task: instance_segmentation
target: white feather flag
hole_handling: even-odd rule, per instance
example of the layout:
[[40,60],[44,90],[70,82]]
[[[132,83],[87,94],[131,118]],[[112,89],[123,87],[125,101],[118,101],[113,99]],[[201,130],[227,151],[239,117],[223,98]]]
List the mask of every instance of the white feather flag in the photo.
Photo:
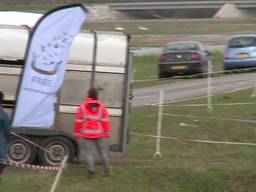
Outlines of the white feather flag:
[[49,12],[41,18],[33,30],[29,41],[25,58],[25,64],[17,99],[12,125],[14,127],[37,127],[46,128],[51,126],[54,123],[55,109],[54,105],[55,101],[55,95],[63,83],[71,45],[74,38],[77,34],[86,17],[86,10],[80,5],[70,5],[61,7]]

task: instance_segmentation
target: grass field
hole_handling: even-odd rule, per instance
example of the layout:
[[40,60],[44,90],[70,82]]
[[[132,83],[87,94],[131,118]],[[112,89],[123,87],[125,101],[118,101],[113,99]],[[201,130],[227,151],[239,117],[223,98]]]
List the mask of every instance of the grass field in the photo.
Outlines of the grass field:
[[[103,22],[105,21],[99,22],[89,22],[84,25],[91,29],[100,30],[113,30],[117,26],[121,26],[126,29],[127,32],[136,35],[164,35],[171,34],[176,35],[185,34],[189,35],[196,34],[225,34],[248,33],[254,33],[256,28],[256,21],[253,17],[252,19],[247,18],[245,19],[186,19],[154,20],[133,20],[132,22],[129,20],[115,21]],[[137,27],[143,26],[148,28],[150,30],[141,30]]]
[[[56,192],[99,192],[103,191],[116,192],[122,191],[135,192],[255,192],[256,186],[255,182],[256,174],[256,168],[255,164],[256,154],[256,145],[254,145],[256,134],[255,123],[256,125],[255,98],[250,97],[253,89],[249,89],[244,91],[228,94],[216,96],[212,98],[213,104],[242,103],[252,103],[249,105],[237,105],[229,106],[221,105],[217,106],[213,105],[213,112],[209,113],[206,106],[190,107],[183,107],[179,105],[198,104],[206,104],[206,99],[197,100],[172,104],[165,106],[164,111],[162,131],[162,135],[170,139],[161,139],[161,146],[160,150],[162,157],[153,157],[156,150],[155,139],[150,135],[156,135],[157,119],[158,108],[155,106],[132,108],[129,118],[130,139],[127,148],[127,152],[123,157],[113,156],[110,158],[112,169],[111,176],[107,178],[102,177],[102,168],[98,159],[95,178],[89,180],[87,177],[86,167],[85,163],[75,163],[69,166],[64,170],[57,187]],[[19,168],[8,167],[5,172],[4,176],[0,185],[0,191],[17,192],[17,191],[32,192],[49,192],[57,172],[47,171],[31,170]],[[134,67],[136,68],[135,79],[139,79],[154,78],[156,74],[156,64],[157,56],[134,57]],[[221,54],[217,49],[214,54],[215,62],[214,68],[217,70],[221,68]],[[230,142],[247,143],[247,145],[240,145],[205,143],[202,141]],[[173,82],[174,80],[158,81],[159,83]],[[149,86],[145,84],[140,86]]]
[[[252,105],[224,106],[215,106],[212,113],[209,114],[206,107],[182,107],[178,104],[201,104],[206,103],[206,99],[196,100],[188,102],[177,103],[164,107],[164,113],[166,114],[163,119],[162,135],[168,137],[174,137],[178,139],[161,139],[161,150],[162,158],[153,156],[155,149],[155,138],[131,134],[127,153],[122,157],[111,157],[111,163],[113,167],[111,176],[107,178],[102,178],[102,168],[98,163],[96,177],[88,181],[86,174],[86,165],[81,163],[72,164],[64,170],[58,186],[56,192],[86,192],[111,191],[144,192],[144,191],[155,192],[254,192],[256,188],[255,177],[256,179],[256,168],[255,164],[256,152],[256,146],[242,145],[215,144],[195,142],[183,139],[191,139],[230,142],[255,143],[256,131],[255,126],[256,120],[255,103],[255,98],[250,98],[251,89],[231,94],[220,95],[213,98],[213,104],[252,102]],[[0,191],[17,192],[17,191],[32,192],[43,192],[50,191],[56,172],[52,172],[14,168],[7,168],[0,187]],[[152,106],[132,109],[129,120],[129,128],[131,133],[136,133],[148,135],[156,135],[157,119],[157,114],[158,108]],[[185,115],[183,117],[171,116],[171,114]],[[250,120],[254,122],[242,122],[246,120]]]
[[[228,38],[220,37],[216,37],[213,39],[210,38],[206,39],[200,37],[200,35],[221,35],[229,37],[230,36],[240,34],[254,34],[256,30],[256,19],[252,18],[252,19],[247,18],[245,19],[182,19],[174,20],[176,19],[168,20],[134,20],[118,21],[100,22],[89,22],[84,25],[84,29],[90,29],[102,31],[113,31],[117,27],[121,27],[125,29],[125,32],[131,34],[132,38],[130,44],[135,47],[148,46],[152,46],[161,47],[165,45],[169,41],[184,40],[184,38],[188,38],[190,36],[189,40],[198,40],[203,43],[210,44],[225,44]],[[147,28],[149,30],[140,30],[141,27]],[[197,35],[197,38],[191,35]]]

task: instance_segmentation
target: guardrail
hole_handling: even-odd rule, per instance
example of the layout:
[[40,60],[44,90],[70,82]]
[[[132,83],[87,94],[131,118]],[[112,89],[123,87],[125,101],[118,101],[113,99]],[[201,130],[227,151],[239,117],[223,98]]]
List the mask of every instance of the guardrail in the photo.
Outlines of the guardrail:
[[173,2],[153,2],[123,3],[114,3],[108,4],[110,8],[116,11],[121,11],[142,10],[148,10],[167,9],[201,9],[205,8],[217,9],[221,8],[224,4],[234,4],[239,8],[245,8],[243,9],[250,8],[256,8],[256,2],[251,0],[249,1],[229,1],[225,0],[227,1],[185,1],[179,2],[181,1]]

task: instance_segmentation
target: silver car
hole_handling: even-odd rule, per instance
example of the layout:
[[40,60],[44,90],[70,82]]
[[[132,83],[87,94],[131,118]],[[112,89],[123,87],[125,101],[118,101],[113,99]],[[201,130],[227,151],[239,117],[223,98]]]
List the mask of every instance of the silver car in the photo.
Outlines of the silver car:
[[204,76],[207,72],[207,68],[208,62],[211,58],[211,54],[200,42],[194,41],[178,41],[180,42],[176,42],[168,43],[166,46],[163,50],[159,58],[158,65],[158,76],[159,78],[163,78],[170,77],[178,75],[199,74],[203,74],[200,76]]

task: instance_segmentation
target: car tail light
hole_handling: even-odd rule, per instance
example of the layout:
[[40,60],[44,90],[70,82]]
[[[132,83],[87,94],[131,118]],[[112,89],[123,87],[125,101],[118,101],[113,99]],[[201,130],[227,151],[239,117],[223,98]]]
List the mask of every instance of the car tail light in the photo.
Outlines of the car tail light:
[[168,60],[168,59],[165,55],[161,55],[159,59],[160,62],[163,62]]
[[191,59],[194,60],[200,60],[201,57],[200,56],[198,53],[192,53],[191,55]]
[[228,54],[227,52],[224,52],[223,56],[225,60],[229,59]]

